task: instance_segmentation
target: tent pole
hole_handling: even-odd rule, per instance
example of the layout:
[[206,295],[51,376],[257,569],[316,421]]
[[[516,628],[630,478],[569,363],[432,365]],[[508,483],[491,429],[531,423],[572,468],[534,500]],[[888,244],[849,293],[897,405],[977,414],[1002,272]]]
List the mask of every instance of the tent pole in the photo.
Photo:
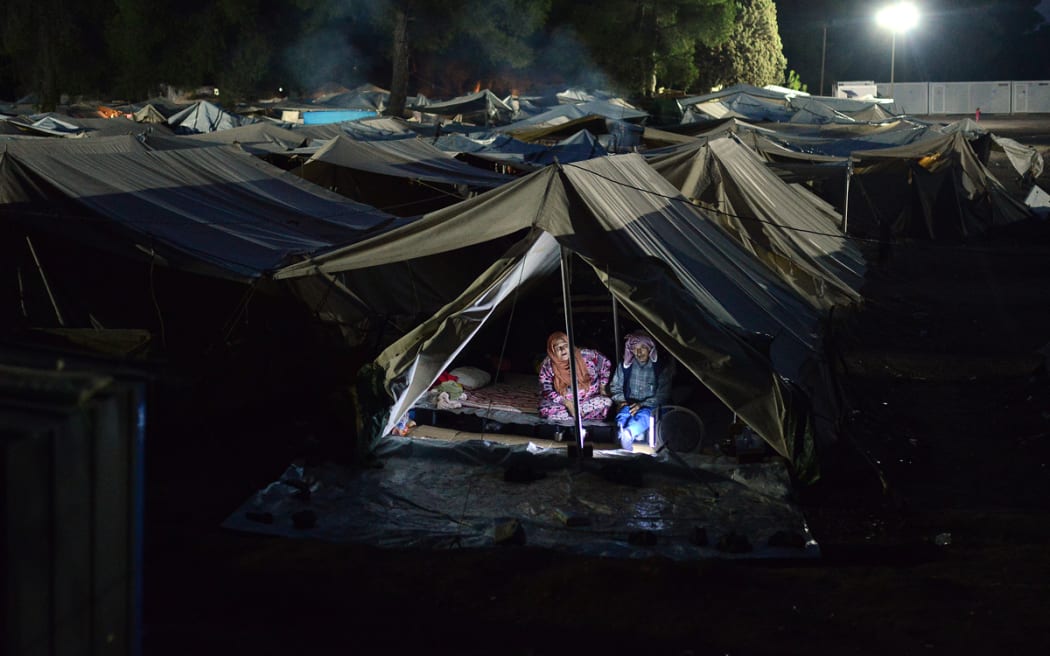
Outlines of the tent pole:
[[[613,355],[618,365],[620,364],[620,357],[621,349],[618,302],[615,296],[610,289],[612,312],[614,339]],[[607,278],[608,276],[608,269],[607,271]]]
[[571,379],[571,386],[574,420],[578,444],[582,459],[582,454],[584,443],[584,438],[580,413],[577,376],[577,367],[575,355],[576,349],[572,321],[570,288],[569,287],[569,271],[571,252],[560,245],[561,259],[560,263],[564,314],[565,314],[565,330],[569,343],[570,355],[569,359]]
[[64,320],[40,261],[34,248],[29,236],[26,234],[26,240],[29,251],[33,259],[45,289],[54,311],[59,326],[65,327]]
[[849,192],[850,188],[850,183],[853,171],[852,158],[850,157],[847,162],[845,181],[845,193],[841,229],[844,235],[847,231],[848,221]]

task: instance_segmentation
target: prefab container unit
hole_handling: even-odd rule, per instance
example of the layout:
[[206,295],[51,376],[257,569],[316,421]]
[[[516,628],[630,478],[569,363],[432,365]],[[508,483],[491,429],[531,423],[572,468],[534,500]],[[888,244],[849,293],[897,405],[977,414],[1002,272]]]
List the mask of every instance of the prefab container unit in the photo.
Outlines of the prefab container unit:
[[49,370],[0,364],[0,500],[5,519],[0,525],[0,553],[5,607],[0,615],[0,653],[60,656],[109,654],[133,656],[141,652],[141,612],[143,448],[145,427],[145,384],[117,381],[108,375]]
[[1012,81],[1012,113],[1050,113],[1050,81],[1044,80],[1040,81]]
[[877,92],[877,84],[873,81],[843,81],[832,84],[832,96],[838,98],[862,99],[869,96],[875,96]]
[[986,82],[929,82],[929,114],[974,114],[979,107],[982,114],[1008,114],[1012,112],[1011,81],[988,81]]
[[[892,91],[895,111],[903,114],[918,115],[929,114],[929,83],[923,82],[907,82],[905,83],[894,83]],[[890,84],[879,83],[878,88],[879,97],[890,98]]]

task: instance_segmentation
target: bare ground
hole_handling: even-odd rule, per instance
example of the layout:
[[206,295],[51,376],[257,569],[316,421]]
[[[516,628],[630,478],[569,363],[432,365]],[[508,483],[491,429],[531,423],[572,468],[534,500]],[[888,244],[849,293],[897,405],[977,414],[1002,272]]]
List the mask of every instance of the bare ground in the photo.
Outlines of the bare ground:
[[[148,504],[145,586],[145,653],[150,654],[220,653],[374,653],[537,654],[572,653],[719,654],[970,654],[1050,652],[1050,557],[1050,380],[1039,348],[1050,342],[1050,249],[1045,241],[1002,239],[965,249],[904,247],[871,273],[864,309],[839,319],[835,332],[838,374],[851,415],[841,446],[829,453],[823,481],[799,491],[799,501],[825,556],[818,562],[711,561],[691,563],[597,559],[522,548],[410,552],[225,533],[217,524],[248,495],[275,478],[291,458],[311,449],[300,427],[257,409],[256,416],[183,414],[172,422],[180,438],[151,446],[152,471]],[[1041,116],[1022,125],[986,118],[981,122],[1003,136],[1050,145],[1050,121]]]

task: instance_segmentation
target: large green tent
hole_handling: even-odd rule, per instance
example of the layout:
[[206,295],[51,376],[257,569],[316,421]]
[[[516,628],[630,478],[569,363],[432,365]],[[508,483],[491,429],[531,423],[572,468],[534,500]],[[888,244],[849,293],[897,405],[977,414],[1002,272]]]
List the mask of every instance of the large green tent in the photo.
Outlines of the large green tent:
[[[780,453],[800,467],[811,465],[812,443],[800,436],[816,434],[823,441],[833,440],[835,419],[830,384],[821,358],[821,304],[785,286],[765,265],[744,249],[635,154],[547,168],[475,198],[431,214],[386,235],[313,256],[274,274],[281,279],[365,269],[402,261],[408,252],[419,258],[448,254],[450,264],[462,248],[515,236],[512,247],[492,256],[492,265],[444,308],[388,347],[376,359],[390,403],[380,434],[387,434],[395,422],[431,386],[487,321],[508,311],[517,295],[540,279],[556,274],[563,257],[575,254],[591,267],[617,303],[669,353]],[[388,280],[390,294],[397,294],[398,280]]]

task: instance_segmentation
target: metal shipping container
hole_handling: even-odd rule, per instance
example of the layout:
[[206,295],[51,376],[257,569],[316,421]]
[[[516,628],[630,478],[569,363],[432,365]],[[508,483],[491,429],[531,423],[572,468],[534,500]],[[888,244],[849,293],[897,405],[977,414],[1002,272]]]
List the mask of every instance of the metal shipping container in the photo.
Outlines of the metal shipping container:
[[15,655],[134,655],[140,653],[141,596],[143,453],[145,426],[145,385],[139,382],[121,382],[105,374],[59,371],[0,363],[0,497],[5,518],[0,527],[0,560],[4,572],[4,608],[0,618],[0,652]]

